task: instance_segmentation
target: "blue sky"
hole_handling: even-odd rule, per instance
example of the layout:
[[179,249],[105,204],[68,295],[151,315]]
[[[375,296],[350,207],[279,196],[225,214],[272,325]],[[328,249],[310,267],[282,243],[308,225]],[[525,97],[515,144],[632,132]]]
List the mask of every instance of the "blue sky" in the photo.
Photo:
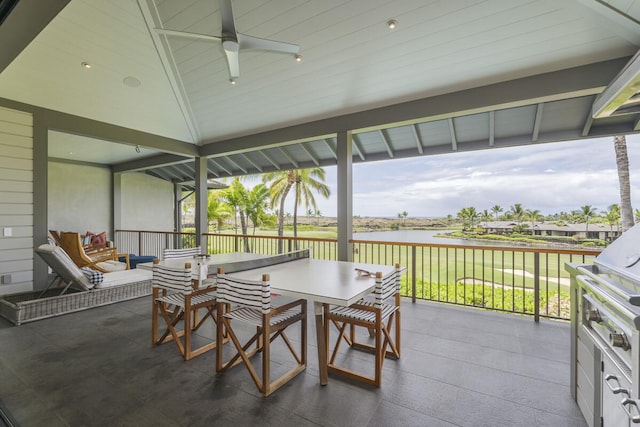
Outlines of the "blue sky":
[[[480,211],[497,204],[508,210],[514,203],[521,203],[525,209],[538,209],[544,214],[575,210],[584,205],[593,205],[599,213],[614,203],[619,203],[619,192],[613,138],[585,140],[542,144],[392,160],[354,165],[353,182],[353,214],[361,216],[397,217],[398,213],[406,211],[409,217],[442,217],[448,214],[455,215],[462,207],[473,206]],[[627,139],[631,181],[633,208],[640,208],[640,135],[629,135]],[[336,216],[337,208],[336,167],[326,167],[327,183],[331,190],[331,198],[316,197],[318,208],[323,216]],[[303,206],[299,213],[307,212]],[[292,207],[286,210],[292,212]]]

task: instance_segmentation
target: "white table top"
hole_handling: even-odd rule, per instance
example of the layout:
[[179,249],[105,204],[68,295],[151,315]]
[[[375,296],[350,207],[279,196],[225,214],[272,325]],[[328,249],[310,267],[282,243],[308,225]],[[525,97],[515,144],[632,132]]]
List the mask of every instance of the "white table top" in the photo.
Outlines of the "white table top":
[[230,274],[228,275],[249,280],[261,280],[263,274],[269,274],[272,291],[290,297],[307,299],[315,302],[346,306],[353,304],[363,297],[372,292],[375,285],[375,280],[374,276],[361,277],[356,274],[355,267],[372,272],[380,272],[384,275],[395,270],[394,266],[379,265],[337,261],[320,260],[305,258],[294,261]]
[[[380,272],[384,275],[394,270],[394,266],[303,258],[297,260],[243,271],[227,273],[239,278],[251,280],[261,280],[263,274],[269,274],[272,290],[277,293],[296,298],[301,298],[316,302],[347,306],[352,304],[373,291],[376,279],[372,276],[362,277],[357,275],[356,268],[374,272]],[[234,263],[270,257],[266,255],[240,252],[235,253],[215,254],[206,260],[209,274],[216,274],[218,266],[229,267]],[[197,264],[198,259],[190,257],[161,260],[160,265],[178,268],[183,267],[186,262],[191,262],[194,268]],[[154,263],[140,263],[137,268],[152,270]]]
[[[173,258],[159,261],[159,264],[165,266],[176,268],[184,267],[185,263],[191,263],[193,268],[199,261],[205,261],[209,268],[209,274],[216,274],[218,266],[228,265],[233,263],[254,260],[268,257],[267,255],[239,252],[233,252],[235,253],[214,254],[207,258],[183,257],[185,258]],[[139,263],[136,268],[140,268],[152,270],[153,266],[152,262],[148,263]]]

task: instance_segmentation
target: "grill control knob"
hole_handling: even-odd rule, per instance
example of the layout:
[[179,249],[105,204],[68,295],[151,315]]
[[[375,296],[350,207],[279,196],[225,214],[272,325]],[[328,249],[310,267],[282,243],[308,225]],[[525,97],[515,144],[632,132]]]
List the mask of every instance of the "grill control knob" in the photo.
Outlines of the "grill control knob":
[[625,334],[623,333],[610,333],[610,342],[613,347],[617,347],[621,348],[626,351],[626,350],[630,349],[630,345],[628,340]]
[[591,321],[598,323],[602,322],[602,318],[598,310],[596,309],[592,309],[588,311],[587,318],[590,322]]

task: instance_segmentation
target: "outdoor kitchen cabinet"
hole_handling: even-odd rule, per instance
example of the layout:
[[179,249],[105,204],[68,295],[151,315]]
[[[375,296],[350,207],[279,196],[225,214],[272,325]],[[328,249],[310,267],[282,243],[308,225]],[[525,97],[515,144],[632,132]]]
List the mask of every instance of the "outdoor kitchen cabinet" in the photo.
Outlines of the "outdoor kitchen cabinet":
[[571,273],[571,338],[571,365],[570,384],[571,396],[575,400],[589,427],[600,427],[600,404],[601,396],[600,392],[601,380],[601,353],[592,336],[582,321],[584,316],[583,307],[580,303],[581,291],[576,282],[574,274],[576,265],[567,263],[567,269]]
[[586,260],[583,264],[567,263],[565,267],[570,274],[571,312],[571,393],[590,427],[609,427],[640,426],[640,252],[638,244],[640,240],[640,223],[625,232],[590,263]]

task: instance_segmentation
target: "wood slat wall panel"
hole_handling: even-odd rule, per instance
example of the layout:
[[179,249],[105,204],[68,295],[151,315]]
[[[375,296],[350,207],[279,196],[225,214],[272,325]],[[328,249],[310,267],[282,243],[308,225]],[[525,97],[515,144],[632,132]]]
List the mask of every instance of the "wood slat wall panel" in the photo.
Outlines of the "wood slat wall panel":
[[1,191],[0,196],[1,203],[14,203],[23,204],[27,203],[32,204],[33,202],[33,193],[14,193]]
[[[0,249],[0,295],[31,290],[33,285],[33,121],[31,114],[0,107],[0,190]],[[11,228],[11,236],[4,236],[3,230]]]
[[5,145],[1,143],[3,141],[0,141],[0,151],[2,151],[3,155],[9,158],[27,159],[32,160],[33,158],[33,152],[32,148],[17,147],[9,145]]
[[28,148],[32,149],[32,138],[29,136],[14,135],[5,133],[3,133],[0,139],[0,145],[9,146],[14,146],[24,148]]
[[18,273],[30,270],[31,269],[33,260],[31,259],[24,259],[20,260],[15,260],[4,262],[0,262],[0,270],[7,272],[14,272]]
[[33,182],[33,175],[32,170],[19,170],[4,168],[0,167],[0,179],[3,180],[24,181],[29,182]]
[[[33,228],[31,224],[27,225],[14,225],[9,223],[5,223],[4,226],[8,226],[12,228],[12,234],[11,239],[20,237],[25,238],[29,238],[29,239],[33,238]],[[26,219],[25,222],[32,222],[32,215],[25,215]]]
[[33,191],[33,183],[31,182],[18,181],[0,180],[0,188],[7,192],[13,192],[24,193],[29,192],[29,193]]
[[33,243],[31,238],[12,237],[10,238],[0,238],[0,250],[4,250],[23,249],[32,248]]
[[16,123],[5,121],[0,120],[0,134],[19,135],[17,136],[33,137],[33,131],[32,127]]
[[32,128],[32,123],[33,121],[31,113],[23,112],[6,108],[4,107],[0,107],[0,120],[24,125]]
[[13,204],[8,204],[2,203],[0,206],[0,215],[33,215],[33,205],[28,203],[20,204],[19,203]]
[[[28,227],[33,227],[33,215],[2,215],[2,225],[5,227],[21,227],[19,226]],[[1,241],[4,238],[0,238]]]
[[32,159],[18,159],[9,157],[5,157],[3,153],[0,157],[0,169],[7,169],[11,170],[12,169],[24,170],[33,171],[33,163]]
[[33,259],[33,251],[30,247],[29,249],[16,249],[9,251],[0,251],[0,262],[8,261],[31,260]]

